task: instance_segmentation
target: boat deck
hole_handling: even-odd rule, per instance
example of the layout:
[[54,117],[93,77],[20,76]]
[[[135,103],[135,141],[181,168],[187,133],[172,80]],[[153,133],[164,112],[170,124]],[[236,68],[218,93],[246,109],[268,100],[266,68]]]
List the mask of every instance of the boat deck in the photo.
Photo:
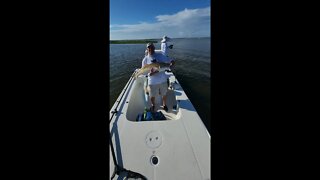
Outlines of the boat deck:
[[[156,104],[157,111],[160,111],[166,116],[167,120],[153,121],[143,121],[139,122],[135,121],[137,114],[143,112],[144,108],[149,105],[149,101],[144,90],[144,82],[143,77],[135,79],[131,78],[117,100],[110,112],[110,128],[111,142],[114,148],[115,156],[118,165],[128,170],[142,174],[149,180],[163,179],[170,180],[182,179],[189,180],[199,179],[208,180],[211,178],[210,169],[210,149],[211,137],[195,109],[180,85],[180,83],[176,80],[173,74],[169,79],[172,86],[167,95],[167,105],[169,110],[167,113],[159,107],[161,100],[160,95],[156,99]],[[110,149],[109,159],[110,157],[110,178],[114,171],[114,163],[112,154]],[[116,175],[114,179],[124,179],[125,174],[121,173],[120,175]],[[172,110],[173,105],[178,105],[177,111]],[[156,164],[152,160],[156,157],[157,159]],[[117,113],[113,115],[115,109]]]

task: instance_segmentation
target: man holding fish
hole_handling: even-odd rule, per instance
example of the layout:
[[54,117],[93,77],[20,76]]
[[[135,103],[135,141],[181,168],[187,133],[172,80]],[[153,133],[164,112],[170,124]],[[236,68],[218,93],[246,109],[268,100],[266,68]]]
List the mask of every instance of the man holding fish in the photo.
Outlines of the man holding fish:
[[149,71],[148,76],[148,85],[147,89],[151,98],[151,105],[152,103],[151,111],[155,111],[155,98],[156,94],[160,92],[161,96],[162,96],[163,108],[165,111],[169,111],[166,105],[166,95],[168,87],[167,82],[167,78],[168,78],[164,71],[160,71],[160,65],[164,65],[161,63],[170,64],[169,68],[173,68],[172,67],[175,63],[174,61],[161,53],[155,53],[155,47],[152,43],[148,43],[147,46],[148,55],[143,58],[142,62],[142,66],[138,73],[136,74],[136,78],[139,74],[143,74],[145,72]]

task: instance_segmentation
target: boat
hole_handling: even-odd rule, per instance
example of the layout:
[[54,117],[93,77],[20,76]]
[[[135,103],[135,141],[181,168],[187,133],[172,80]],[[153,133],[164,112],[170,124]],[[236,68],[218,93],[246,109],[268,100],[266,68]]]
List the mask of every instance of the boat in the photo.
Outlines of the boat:
[[160,112],[165,116],[165,120],[156,119],[139,121],[138,116],[145,111],[145,109],[151,106],[150,99],[144,89],[147,79],[147,75],[141,75],[136,78],[132,75],[109,112],[110,117],[109,124],[109,145],[110,149],[109,153],[110,163],[109,169],[110,175],[110,179],[143,179],[154,180],[158,179],[163,180],[175,180],[179,179],[190,180],[200,179],[207,180],[211,179],[210,169],[211,159],[210,151],[211,137],[199,115],[174,74],[170,69],[164,71],[169,77],[168,83],[167,102],[168,112],[164,111],[160,106],[162,104],[160,95],[156,96],[156,102],[155,111]]

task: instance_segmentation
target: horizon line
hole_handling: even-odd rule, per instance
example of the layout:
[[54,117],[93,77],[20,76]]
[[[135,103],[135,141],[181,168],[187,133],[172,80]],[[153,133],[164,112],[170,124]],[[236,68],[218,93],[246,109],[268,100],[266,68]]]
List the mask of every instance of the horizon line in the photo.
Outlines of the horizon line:
[[[143,38],[141,39],[109,39],[109,41],[126,40],[154,40],[163,39],[161,38]],[[199,37],[183,37],[171,38],[170,36],[170,39],[178,39],[193,38],[211,38],[211,36],[201,36]]]

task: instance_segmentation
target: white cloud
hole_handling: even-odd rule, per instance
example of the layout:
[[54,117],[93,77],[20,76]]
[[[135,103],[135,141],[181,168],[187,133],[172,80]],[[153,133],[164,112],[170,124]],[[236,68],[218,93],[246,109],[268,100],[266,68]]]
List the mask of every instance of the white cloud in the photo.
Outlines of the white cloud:
[[189,37],[210,36],[210,7],[206,8],[198,9],[184,9],[184,10],[171,15],[159,15],[155,17],[158,22],[152,23],[141,22],[137,24],[123,25],[110,25],[110,39],[133,39],[156,38],[160,38],[164,35],[170,36],[174,38],[183,37]]

